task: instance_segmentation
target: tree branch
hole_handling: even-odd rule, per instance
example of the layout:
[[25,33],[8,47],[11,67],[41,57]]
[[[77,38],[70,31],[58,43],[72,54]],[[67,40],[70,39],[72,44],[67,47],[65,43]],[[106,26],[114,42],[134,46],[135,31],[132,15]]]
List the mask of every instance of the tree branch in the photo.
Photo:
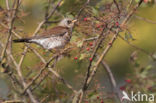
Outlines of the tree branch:
[[120,14],[120,9],[118,4],[116,0],[113,0],[114,4],[115,4],[118,11],[118,14]]
[[112,84],[114,93],[116,94],[120,101],[120,103],[122,103],[122,95],[121,91],[117,88],[117,85],[115,79],[111,70],[108,64],[104,61],[101,62],[101,63],[106,71],[109,77],[111,84]]

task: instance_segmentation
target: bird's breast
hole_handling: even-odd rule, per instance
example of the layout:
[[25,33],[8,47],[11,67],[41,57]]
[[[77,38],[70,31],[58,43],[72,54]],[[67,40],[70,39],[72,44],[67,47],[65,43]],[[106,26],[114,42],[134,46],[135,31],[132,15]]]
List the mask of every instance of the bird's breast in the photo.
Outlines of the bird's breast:
[[65,38],[61,37],[52,37],[48,38],[43,38],[37,39],[33,39],[30,41],[40,45],[44,48],[50,50],[54,48],[59,49],[59,48],[63,48],[65,46],[66,42]]

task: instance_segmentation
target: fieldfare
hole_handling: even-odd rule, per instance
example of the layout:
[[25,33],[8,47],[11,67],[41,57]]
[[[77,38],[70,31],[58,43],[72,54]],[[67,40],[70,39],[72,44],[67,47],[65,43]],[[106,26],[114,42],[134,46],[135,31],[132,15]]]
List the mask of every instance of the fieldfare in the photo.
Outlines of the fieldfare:
[[64,48],[65,45],[70,41],[72,32],[72,27],[73,29],[74,23],[78,20],[74,20],[67,18],[63,19],[59,24],[59,25],[50,29],[45,32],[41,33],[41,35],[39,35],[32,37],[19,39],[13,40],[13,41],[17,43],[22,42],[30,43],[34,43],[41,46],[45,49],[50,50],[55,49],[59,49]]

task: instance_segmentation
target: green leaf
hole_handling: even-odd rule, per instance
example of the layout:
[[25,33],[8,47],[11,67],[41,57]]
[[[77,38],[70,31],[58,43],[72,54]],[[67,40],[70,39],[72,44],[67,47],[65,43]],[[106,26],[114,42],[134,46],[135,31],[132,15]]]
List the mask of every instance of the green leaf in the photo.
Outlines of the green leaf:
[[90,100],[93,100],[98,99],[96,98],[101,95],[97,94],[94,94],[96,95],[92,95],[90,98]]
[[152,65],[148,65],[145,69],[141,74],[141,75],[143,78],[147,77],[147,73],[148,74],[150,69],[152,69]]
[[98,10],[96,10],[96,9],[92,7],[92,11],[95,17],[96,16],[98,15]]
[[77,37],[78,36],[73,35],[70,41],[76,41]]
[[83,60],[86,56],[86,54],[81,54],[79,60]]
[[148,70],[152,69],[152,65],[149,65],[145,68],[148,72]]
[[138,3],[140,0],[134,0]]
[[125,40],[130,40],[128,39],[135,40],[130,32],[126,32],[125,35]]
[[128,40],[128,35],[129,34],[125,33],[125,40]]
[[97,94],[94,90],[93,92],[92,92],[89,94],[88,95],[89,98],[93,98],[91,97]]
[[135,67],[139,67],[140,65],[140,64],[137,60],[135,63]]

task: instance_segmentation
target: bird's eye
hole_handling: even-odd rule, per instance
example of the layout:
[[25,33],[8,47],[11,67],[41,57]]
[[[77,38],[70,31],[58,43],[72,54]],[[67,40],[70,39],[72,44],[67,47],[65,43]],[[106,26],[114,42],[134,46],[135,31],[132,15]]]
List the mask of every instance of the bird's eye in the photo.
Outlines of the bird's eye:
[[70,20],[68,20],[67,23],[70,24],[73,22]]

